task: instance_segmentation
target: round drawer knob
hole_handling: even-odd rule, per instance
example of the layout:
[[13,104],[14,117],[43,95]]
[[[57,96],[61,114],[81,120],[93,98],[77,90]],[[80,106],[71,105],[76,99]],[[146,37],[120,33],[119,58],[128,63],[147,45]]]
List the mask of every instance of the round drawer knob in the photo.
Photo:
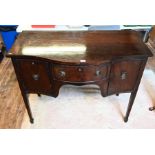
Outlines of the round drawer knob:
[[78,68],[78,71],[81,72],[84,70],[82,68]]
[[37,74],[33,74],[32,76],[35,81],[39,80],[39,75]]
[[122,72],[120,78],[122,79],[120,80],[125,80],[126,79],[128,75],[127,72]]
[[98,69],[96,72],[96,76],[100,76],[101,73]]
[[59,73],[60,77],[65,77],[66,73],[64,71],[60,71]]

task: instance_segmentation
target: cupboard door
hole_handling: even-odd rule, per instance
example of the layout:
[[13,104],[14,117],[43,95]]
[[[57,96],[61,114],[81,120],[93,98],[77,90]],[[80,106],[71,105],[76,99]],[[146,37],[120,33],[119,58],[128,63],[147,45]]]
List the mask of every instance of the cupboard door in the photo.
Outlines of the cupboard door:
[[23,83],[24,87],[28,92],[33,93],[40,93],[49,94],[51,91],[51,84],[48,73],[48,63],[42,61],[27,59],[23,59],[25,60],[19,59],[21,60],[17,60],[18,65],[19,69],[19,74]]
[[142,61],[138,60],[130,60],[126,61],[121,61],[113,63],[111,67],[112,67],[111,69],[110,78],[109,82],[108,95],[114,94],[122,92],[131,92],[133,90],[136,83],[139,72],[139,71]]

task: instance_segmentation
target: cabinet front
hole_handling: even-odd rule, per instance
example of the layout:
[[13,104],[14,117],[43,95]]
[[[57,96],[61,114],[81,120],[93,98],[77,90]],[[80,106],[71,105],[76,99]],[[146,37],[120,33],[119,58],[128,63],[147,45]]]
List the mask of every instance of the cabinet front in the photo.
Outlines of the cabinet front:
[[25,59],[24,60],[20,59],[21,60],[17,60],[17,64],[19,69],[18,71],[18,75],[19,74],[25,89],[29,92],[32,93],[42,93],[49,94],[51,91],[51,84],[48,73],[48,63],[42,61]]
[[137,79],[139,72],[140,67],[142,63],[142,61],[138,60],[125,60],[127,61],[122,60],[124,61],[115,62],[112,64],[111,69],[109,82],[108,95],[114,94],[122,92],[130,92],[134,89]]

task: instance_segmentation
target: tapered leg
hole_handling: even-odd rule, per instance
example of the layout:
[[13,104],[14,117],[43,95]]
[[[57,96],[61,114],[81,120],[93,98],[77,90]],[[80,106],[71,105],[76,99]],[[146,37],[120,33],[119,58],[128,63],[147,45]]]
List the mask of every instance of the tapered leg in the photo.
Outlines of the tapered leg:
[[16,61],[17,60],[12,58],[12,63],[13,63],[16,74],[18,81],[21,92],[24,102],[27,112],[29,116],[30,122],[33,123],[34,123],[34,121],[30,107],[28,98],[28,94],[26,93],[24,88],[22,79],[21,78],[19,72],[20,74],[19,65]]
[[147,59],[144,60],[146,61],[143,61],[139,70],[137,81],[135,85],[135,87],[133,91],[130,96],[129,102],[126,114],[124,118],[124,122],[127,122],[128,120],[129,115],[131,110],[136,96],[138,89],[141,79],[144,69],[145,65],[146,65]]
[[128,120],[129,115],[133,105],[137,92],[138,88],[136,90],[131,93],[128,106],[126,114],[124,118],[124,122],[127,122]]
[[27,94],[23,92],[22,93],[22,94],[25,106],[26,106],[27,114],[28,112],[29,118],[31,123],[34,123],[34,121],[30,107],[28,98],[28,94]]
[[41,94],[38,94],[39,97],[41,97]]

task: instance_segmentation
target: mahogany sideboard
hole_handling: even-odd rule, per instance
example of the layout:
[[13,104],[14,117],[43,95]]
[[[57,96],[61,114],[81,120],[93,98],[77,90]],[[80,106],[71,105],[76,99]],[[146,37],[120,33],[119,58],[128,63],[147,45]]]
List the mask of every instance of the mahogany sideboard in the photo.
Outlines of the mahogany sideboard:
[[131,93],[126,114],[123,121],[127,122],[140,82],[148,58],[153,55],[143,42],[139,32],[131,30],[122,30],[120,31],[53,31],[55,32],[47,31],[23,31],[18,37],[7,56],[11,58],[19,84],[24,101],[31,123],[33,123],[33,118],[28,99],[28,94],[31,93],[42,94],[57,97],[61,86],[67,84],[77,85],[79,86],[89,84],[95,84],[99,86],[102,96],[104,97],[115,94],[124,93]]

